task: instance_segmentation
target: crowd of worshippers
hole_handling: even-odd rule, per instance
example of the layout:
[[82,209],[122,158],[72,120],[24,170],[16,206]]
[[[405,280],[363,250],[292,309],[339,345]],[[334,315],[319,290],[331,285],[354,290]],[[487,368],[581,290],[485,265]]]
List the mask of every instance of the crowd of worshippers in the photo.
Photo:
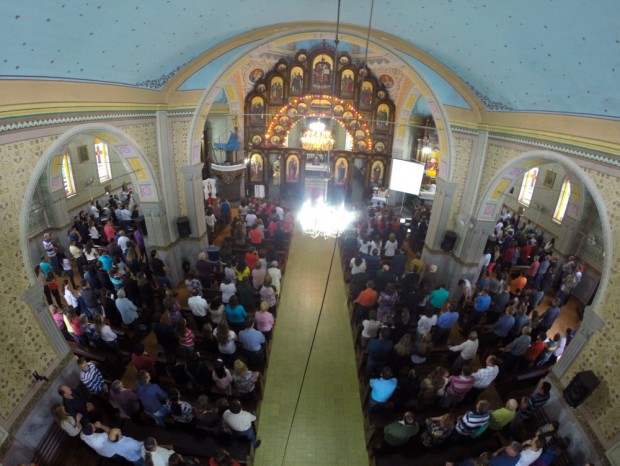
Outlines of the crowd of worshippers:
[[[106,418],[111,427],[125,419],[152,423],[161,427],[248,438],[254,449],[260,445],[253,424],[255,417],[250,411],[259,402],[261,378],[266,364],[266,349],[272,335],[281,288],[282,271],[278,260],[293,228],[293,216],[282,202],[264,200],[243,201],[235,218],[221,216],[223,227],[231,219],[231,238],[225,238],[221,248],[210,247],[199,254],[195,264],[186,266],[187,306],[183,307],[177,298],[165,263],[152,248],[149,255],[116,226],[106,223],[98,247],[93,247],[92,236],[84,244],[82,236],[70,237],[73,257],[80,256],[81,260],[69,263],[80,276],[79,285],[73,283],[69,270],[62,275],[45,267],[55,255],[62,257],[62,248],[46,233],[43,243],[46,254],[38,268],[45,277],[49,309],[60,332],[83,350],[117,355],[122,362],[129,360],[138,372],[132,387],[106,376],[105,364],[98,367],[83,357],[78,360],[81,384],[79,390],[63,385],[57,388],[63,402],[53,408],[53,414],[59,426],[71,436],[79,436],[100,455],[107,457],[119,455],[136,464],[200,464],[181,459],[169,446],[158,446],[154,437],[139,442],[102,423]],[[152,331],[162,351],[154,355],[148,354],[141,340]],[[222,450],[217,452],[209,464],[216,465],[236,464],[231,455]],[[135,343],[128,359],[118,336],[129,331]],[[61,280],[62,297],[49,286]],[[183,392],[196,400],[191,403],[182,399]],[[217,261],[208,255],[217,248]],[[166,391],[157,384],[162,381],[169,386]]]
[[[552,255],[553,240],[544,245],[542,236],[511,216],[502,217],[496,228],[492,249],[486,252],[479,279],[474,285],[466,278],[459,279],[458,294],[451,296],[436,266],[427,266],[420,253],[425,238],[418,226],[425,223],[426,210],[414,211],[411,231],[405,236],[397,218],[389,208],[370,207],[363,218],[341,240],[342,256],[346,267],[345,278],[349,283],[349,301],[358,350],[363,352],[363,374],[369,393],[365,411],[371,425],[377,427],[381,419],[392,418],[375,437],[378,454],[411,447],[432,447],[500,432],[509,440],[524,434],[522,423],[533,419],[550,398],[551,385],[542,379],[528,397],[505,400],[504,406],[494,406],[481,394],[503,379],[510,380],[519,371],[534,370],[538,367],[549,367],[561,357],[574,332],[569,328],[565,334],[549,334],[569,291],[560,285],[558,294],[543,313],[535,310],[554,281],[547,276],[557,270],[557,258]],[[548,465],[567,449],[566,440],[557,435],[557,422],[540,427],[532,437],[513,441],[500,450],[457,464],[470,465]],[[564,264],[560,283],[564,285],[566,276],[578,273],[580,266],[571,256]],[[526,271],[511,279],[511,267],[516,264],[527,266]],[[445,367],[428,363],[441,354]],[[416,416],[429,411],[443,415]],[[521,253],[507,256],[504,252],[516,250]],[[544,249],[543,262],[537,262]],[[462,343],[446,345],[456,339]]]

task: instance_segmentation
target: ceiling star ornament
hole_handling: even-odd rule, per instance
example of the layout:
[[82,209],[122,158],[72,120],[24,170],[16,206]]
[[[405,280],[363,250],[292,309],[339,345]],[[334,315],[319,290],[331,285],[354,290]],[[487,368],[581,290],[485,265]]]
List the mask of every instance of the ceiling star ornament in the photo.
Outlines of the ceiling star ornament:
[[304,132],[301,138],[302,147],[307,150],[314,151],[319,151],[323,152],[331,150],[333,148],[335,141],[330,130],[326,130],[325,124],[318,122],[314,122],[309,125],[309,129]]

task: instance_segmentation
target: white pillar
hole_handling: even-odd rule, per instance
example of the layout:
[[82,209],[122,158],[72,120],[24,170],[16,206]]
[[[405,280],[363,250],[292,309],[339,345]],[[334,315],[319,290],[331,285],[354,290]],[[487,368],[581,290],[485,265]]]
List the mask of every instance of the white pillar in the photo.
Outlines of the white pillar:
[[168,115],[166,111],[156,111],[156,117],[157,139],[158,159],[160,171],[160,177],[162,190],[161,197],[164,201],[165,209],[165,219],[168,225],[167,229],[170,235],[170,241],[175,241],[178,237],[176,226],[176,220],[179,215],[177,190],[176,181],[176,168],[174,162],[174,155],[172,147],[171,127],[170,127]]
[[435,197],[433,201],[432,212],[429,221],[425,243],[426,247],[432,250],[439,250],[443,237],[445,233],[455,190],[457,185],[455,183],[451,183],[438,179],[436,185],[436,190]]
[[151,247],[166,247],[174,241],[178,235],[176,231],[176,224],[174,224],[174,231],[171,227],[171,223],[166,213],[166,208],[163,201],[158,203],[143,203],[140,207],[145,220],[146,227],[148,235],[148,242]]
[[188,217],[190,222],[191,232],[191,237],[202,237],[206,232],[206,226],[204,208],[204,192],[202,180],[202,165],[194,165],[192,166],[185,166],[181,168],[184,178]]

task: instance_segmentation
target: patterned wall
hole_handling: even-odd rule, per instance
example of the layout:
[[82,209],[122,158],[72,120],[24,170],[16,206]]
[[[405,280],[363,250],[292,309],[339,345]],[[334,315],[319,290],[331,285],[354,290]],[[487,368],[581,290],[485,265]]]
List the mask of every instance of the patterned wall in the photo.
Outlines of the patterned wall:
[[29,368],[35,368],[41,373],[58,357],[30,308],[21,299],[21,294],[30,286],[23,263],[19,242],[19,235],[26,233],[19,230],[19,222],[23,201],[32,170],[44,152],[58,138],[54,136],[27,140],[0,146],[0,159],[4,162],[0,174],[0,211],[2,211],[2,234],[0,238],[0,281],[1,285],[0,298],[0,339],[3,349],[0,367],[0,417],[6,419],[25,395],[32,384],[32,378],[29,373]]
[[[594,419],[601,432],[609,439],[616,435],[620,434],[620,384],[620,338],[618,338],[618,324],[620,320],[620,308],[618,304],[620,300],[620,266],[615,259],[612,263],[610,279],[606,292],[605,299],[599,308],[598,313],[605,323],[602,329],[593,337],[589,341],[562,379],[563,383],[567,385],[577,372],[591,370],[601,379],[602,383],[593,395],[585,402],[584,407]],[[606,251],[614,258],[620,257],[620,242],[617,235],[620,230],[620,179],[609,174],[600,172],[587,168],[583,168],[584,172],[594,181],[606,206],[614,240],[612,251]]]
[[179,212],[181,216],[187,215],[187,202],[185,188],[185,183],[181,167],[188,165],[188,156],[187,152],[190,124],[191,120],[172,120],[171,126],[172,128],[172,139],[174,159],[174,165],[176,168],[177,191],[179,206]]
[[119,126],[118,128],[129,135],[137,144],[148,161],[153,171],[153,176],[161,193],[161,184],[159,183],[160,175],[157,147],[157,139],[155,122],[135,125]]
[[468,171],[468,166],[472,156],[472,151],[474,140],[469,138],[453,138],[452,167],[452,182],[457,184],[450,210],[449,218],[447,226],[448,231],[456,229],[456,217],[461,207],[461,203]]

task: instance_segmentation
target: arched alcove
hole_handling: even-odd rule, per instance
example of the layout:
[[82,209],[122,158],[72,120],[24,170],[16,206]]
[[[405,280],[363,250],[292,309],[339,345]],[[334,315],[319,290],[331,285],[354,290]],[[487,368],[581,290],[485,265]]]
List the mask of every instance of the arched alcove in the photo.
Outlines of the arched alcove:
[[28,234],[31,206],[35,192],[42,176],[47,177],[47,186],[50,194],[60,191],[59,195],[64,195],[63,187],[62,174],[57,170],[50,168],[56,158],[66,153],[70,145],[76,138],[85,137],[91,140],[98,139],[106,143],[110,151],[114,151],[120,162],[129,176],[140,204],[157,204],[160,200],[157,182],[150,164],[137,143],[129,136],[114,126],[103,124],[86,124],[74,127],[60,136],[44,153],[32,171],[28,185],[24,195],[20,219],[20,232],[19,239],[24,263],[30,282],[34,284],[36,280],[30,259]]

